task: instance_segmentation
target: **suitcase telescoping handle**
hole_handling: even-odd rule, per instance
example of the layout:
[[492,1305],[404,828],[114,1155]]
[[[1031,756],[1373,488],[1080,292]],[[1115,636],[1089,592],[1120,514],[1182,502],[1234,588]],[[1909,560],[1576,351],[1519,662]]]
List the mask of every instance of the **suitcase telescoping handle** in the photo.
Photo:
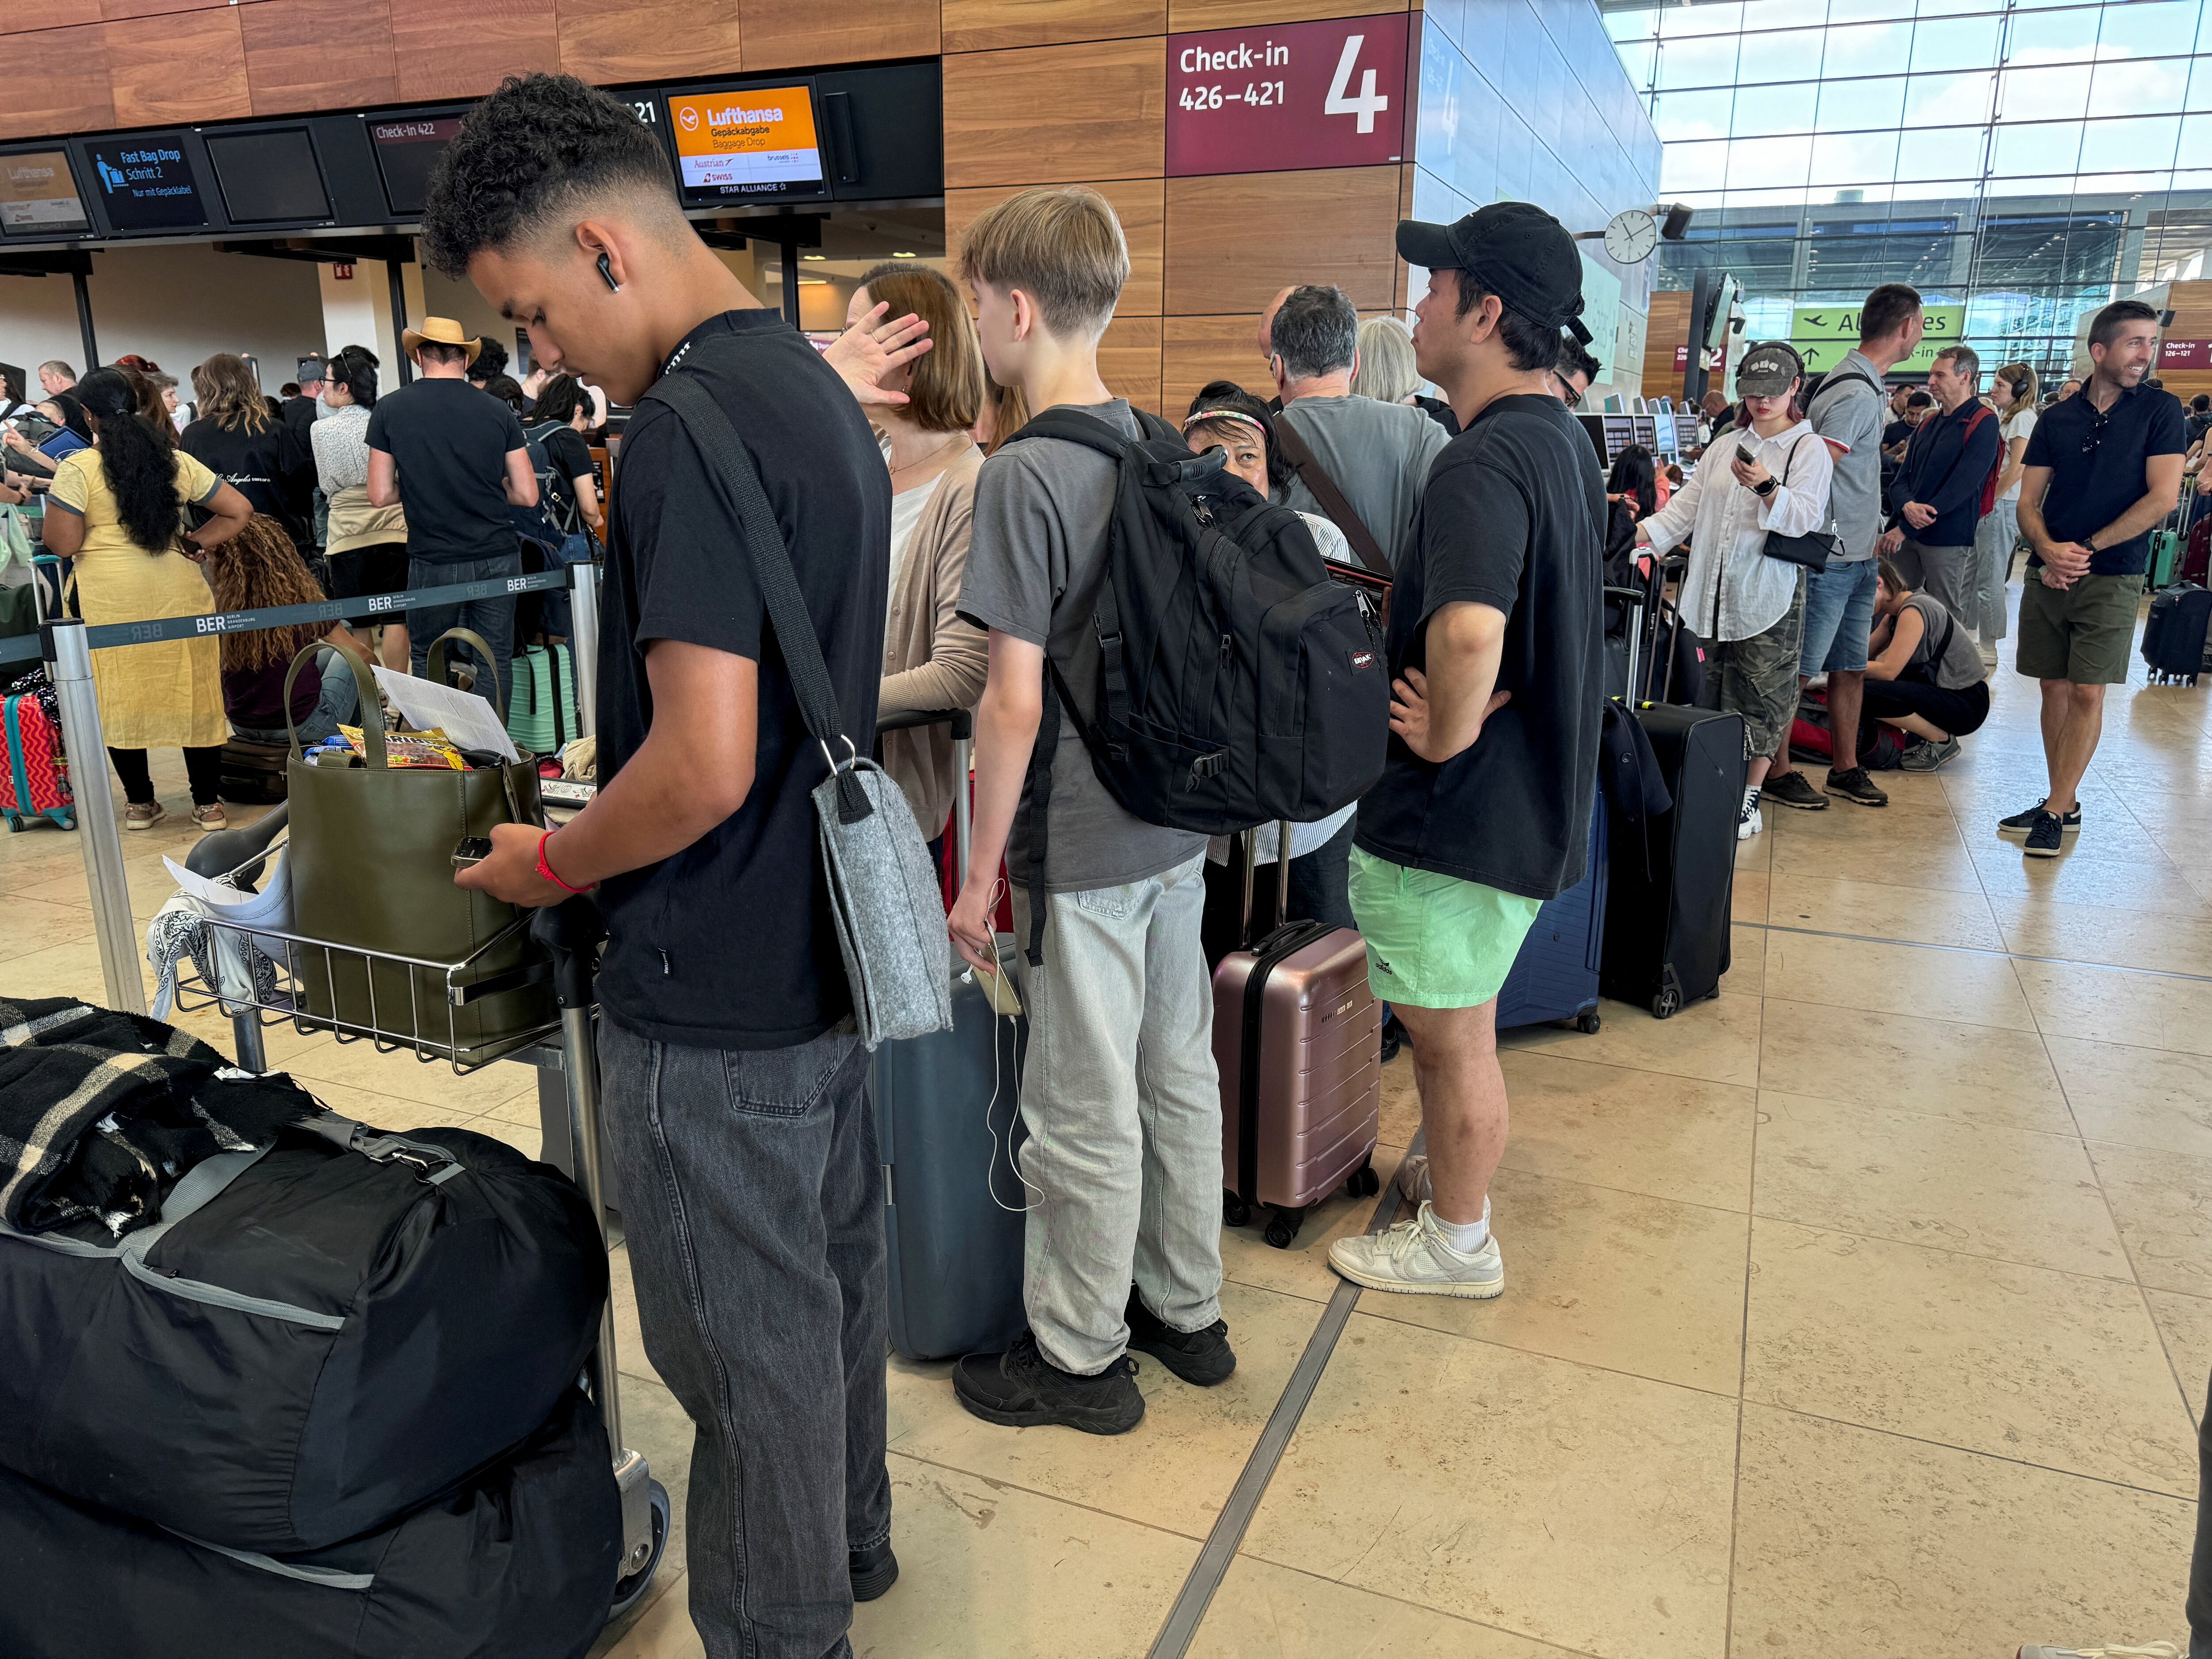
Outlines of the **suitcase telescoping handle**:
[[974,726],[974,711],[969,709],[906,711],[880,717],[876,726],[878,744],[887,732],[948,723],[955,745],[957,779],[953,812],[958,877],[964,883],[967,873],[972,836],[972,805],[969,787]]
[[1643,590],[1626,586],[1608,586],[1602,590],[1605,599],[1620,601],[1626,608],[1627,672],[1626,698],[1628,706],[1632,708],[1641,701],[1638,695],[1638,679],[1646,597]]
[[[1244,833],[1240,935],[1240,947],[1249,949],[1253,944],[1252,927],[1255,896],[1257,827]],[[1287,819],[1278,822],[1277,896],[1276,924],[1279,927],[1287,918],[1290,884],[1290,853],[1293,824]]]

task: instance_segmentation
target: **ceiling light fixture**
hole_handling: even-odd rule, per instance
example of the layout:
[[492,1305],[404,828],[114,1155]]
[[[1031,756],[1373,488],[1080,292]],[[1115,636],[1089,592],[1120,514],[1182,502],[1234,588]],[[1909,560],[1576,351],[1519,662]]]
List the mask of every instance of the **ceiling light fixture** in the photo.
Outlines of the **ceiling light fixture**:
[[906,259],[915,258],[918,257],[915,252],[905,251],[895,251],[890,256],[895,258]]
[[825,260],[828,256],[818,253],[807,253],[801,256],[802,259],[808,262],[820,262]]

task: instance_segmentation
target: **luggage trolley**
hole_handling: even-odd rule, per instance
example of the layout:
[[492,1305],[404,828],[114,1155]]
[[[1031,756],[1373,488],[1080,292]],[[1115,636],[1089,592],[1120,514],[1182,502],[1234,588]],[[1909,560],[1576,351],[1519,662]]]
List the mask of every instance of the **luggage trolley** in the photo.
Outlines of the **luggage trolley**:
[[[524,927],[550,955],[558,1020],[465,1059],[456,1051],[451,1010],[503,988],[471,986],[461,979],[475,957],[447,964],[326,944],[264,927],[209,918],[209,927],[239,935],[240,955],[284,947],[276,996],[264,1001],[249,982],[246,997],[208,983],[191,963],[179,964],[178,1006],[186,1012],[216,1006],[231,1018],[240,1066],[258,1073],[268,1071],[263,1027],[288,1019],[301,1031],[329,1030],[343,1043],[368,1038],[380,1053],[406,1047],[424,1064],[444,1059],[461,1075],[501,1057],[559,1070],[564,1080],[574,1175],[606,1241],[593,989],[597,951],[606,931],[595,903],[582,896],[532,914],[474,953],[481,956]],[[605,1425],[621,1502],[623,1557],[608,1617],[611,1623],[636,1606],[649,1588],[663,1554],[672,1520],[672,1500],[641,1454],[623,1444],[617,1351],[611,1299],[604,1308],[588,1379]],[[295,992],[306,971],[295,957],[294,946],[359,960],[365,978],[373,962],[404,972],[410,989],[409,1031],[383,1029],[372,1004],[368,1024],[307,1013]],[[289,806],[280,804],[253,824],[204,836],[184,861],[195,874],[230,877],[248,890],[259,879],[271,846],[289,821]],[[421,985],[440,982],[448,1024],[445,1043],[426,1036]],[[203,1000],[187,1002],[186,992],[199,992]]]

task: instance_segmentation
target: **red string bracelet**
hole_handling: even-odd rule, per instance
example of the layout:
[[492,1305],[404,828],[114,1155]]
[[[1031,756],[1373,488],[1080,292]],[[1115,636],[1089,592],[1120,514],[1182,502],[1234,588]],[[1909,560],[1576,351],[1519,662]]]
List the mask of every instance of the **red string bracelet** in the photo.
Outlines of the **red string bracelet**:
[[537,852],[536,872],[543,878],[572,895],[583,895],[593,890],[595,885],[580,888],[572,886],[557,875],[550,866],[546,854],[546,846],[552,832],[549,830],[542,834]]

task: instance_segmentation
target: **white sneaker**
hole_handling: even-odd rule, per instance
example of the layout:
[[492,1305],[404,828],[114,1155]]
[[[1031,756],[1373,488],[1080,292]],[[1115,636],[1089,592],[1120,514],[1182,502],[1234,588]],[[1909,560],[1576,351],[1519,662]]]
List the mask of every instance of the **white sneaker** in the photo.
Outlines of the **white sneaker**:
[[1418,1205],[1430,1201],[1434,1194],[1428,1157],[1425,1153],[1409,1153],[1403,1158],[1396,1176],[1396,1183],[1404,1198]]
[[1389,1291],[1486,1299],[1499,1296],[1504,1285],[1502,1259],[1494,1235],[1473,1255],[1455,1250],[1446,1242],[1430,1203],[1424,1200],[1413,1219],[1398,1224],[1382,1233],[1339,1240],[1330,1246],[1329,1262],[1341,1276],[1366,1287]]
[[1738,841],[1747,841],[1763,831],[1763,817],[1757,806],[1756,801],[1747,801],[1740,817],[1737,836]]

